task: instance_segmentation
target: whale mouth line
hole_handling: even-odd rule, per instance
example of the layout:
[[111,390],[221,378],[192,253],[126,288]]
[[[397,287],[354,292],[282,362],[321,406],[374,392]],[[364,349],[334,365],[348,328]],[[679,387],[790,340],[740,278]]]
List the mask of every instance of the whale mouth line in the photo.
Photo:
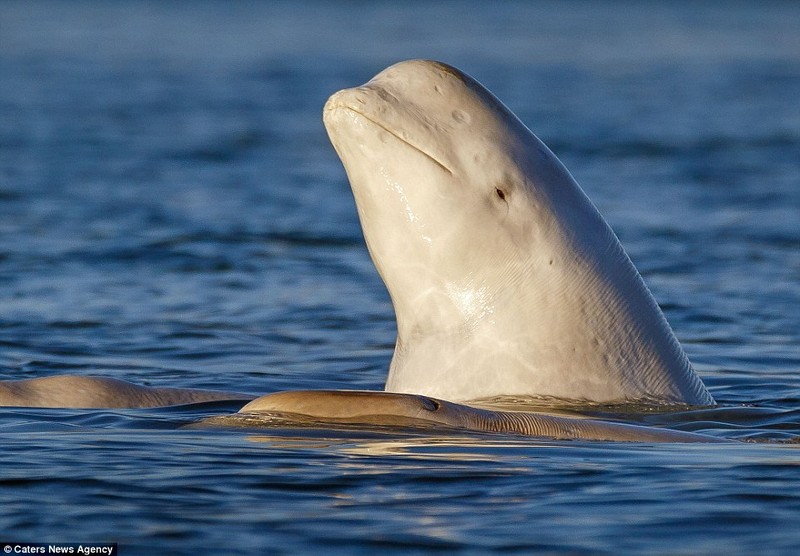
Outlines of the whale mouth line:
[[402,142],[425,156],[433,162],[444,171],[450,175],[454,175],[454,173],[448,166],[435,156],[397,133],[384,124],[380,122],[354,107],[347,105],[333,105],[331,109],[341,108],[355,113],[374,125],[382,129]]

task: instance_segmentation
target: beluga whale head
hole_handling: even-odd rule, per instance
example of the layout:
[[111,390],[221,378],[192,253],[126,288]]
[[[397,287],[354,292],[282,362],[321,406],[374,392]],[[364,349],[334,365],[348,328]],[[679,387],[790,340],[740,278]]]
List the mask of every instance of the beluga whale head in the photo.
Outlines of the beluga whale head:
[[391,66],[364,85],[333,94],[324,107],[324,124],[350,181],[369,252],[387,288],[396,313],[398,337],[386,385],[387,391],[420,394],[462,401],[499,396],[532,396],[576,401],[711,404],[713,400],[694,371],[654,299],[609,226],[555,155],[505,106],[473,78],[446,64],[414,59]]

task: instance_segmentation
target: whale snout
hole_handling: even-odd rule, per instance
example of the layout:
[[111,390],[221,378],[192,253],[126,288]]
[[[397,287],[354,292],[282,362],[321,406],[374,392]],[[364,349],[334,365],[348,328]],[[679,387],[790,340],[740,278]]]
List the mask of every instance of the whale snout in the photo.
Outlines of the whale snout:
[[[386,127],[394,127],[386,121],[389,116],[386,115],[392,105],[398,106],[402,103],[389,91],[377,83],[370,82],[361,86],[339,90],[330,96],[323,107],[323,121],[330,132],[330,125],[335,119],[334,115],[341,110],[349,111],[363,116],[377,124]],[[397,129],[387,129],[391,132],[401,131]]]
[[[397,146],[393,139],[422,154],[437,167],[449,175],[455,175],[456,161],[449,124],[445,124],[452,116],[441,118],[419,107],[417,100],[401,89],[374,79],[362,86],[338,91],[329,97],[323,109],[323,122],[334,146],[346,140],[347,136],[362,136],[359,143],[375,153],[359,164],[374,167],[376,157],[385,160],[396,159]],[[380,140],[376,142],[363,138],[365,131],[370,128],[379,134]],[[352,160],[343,159],[345,166],[356,163]],[[461,122],[465,120],[464,112],[457,112]]]
[[323,108],[323,121],[327,124],[331,116],[336,110],[341,108],[353,110],[357,110],[358,108],[367,104],[366,94],[362,89],[362,87],[343,89],[332,94],[327,100]]

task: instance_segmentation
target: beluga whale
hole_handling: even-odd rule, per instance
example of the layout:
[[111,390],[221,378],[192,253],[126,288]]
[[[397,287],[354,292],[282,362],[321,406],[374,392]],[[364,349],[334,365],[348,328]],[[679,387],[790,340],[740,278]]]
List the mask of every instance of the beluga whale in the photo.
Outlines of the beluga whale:
[[562,163],[510,110],[474,79],[453,67],[435,61],[413,60],[391,66],[360,87],[343,90],[331,96],[324,107],[324,124],[349,178],[369,252],[387,288],[396,313],[397,339],[385,390],[428,395],[459,401],[495,396],[516,395],[607,403],[640,402],[710,405],[714,401],[695,372],[662,313],[618,239]]
[[[244,394],[174,389],[151,389],[96,377],[57,377],[0,383],[0,405],[63,405],[94,407],[114,401],[114,407],[137,407],[227,399],[250,400],[238,413],[250,422],[272,415],[331,423],[374,425],[432,424],[461,429],[557,438],[692,442],[718,439],[680,431],[544,413],[486,408],[482,401],[501,398],[551,400],[567,404],[631,404],[709,406],[715,402],[696,373],[657,304],[614,233],[561,162],[506,106],[473,78],[446,63],[412,59],[390,66],[363,85],[334,93],[325,104],[322,120],[349,179],[368,251],[388,291],[396,315],[397,337],[384,391],[318,391],[275,392],[256,398]],[[58,396],[58,391],[68,390],[74,378],[82,394]]]

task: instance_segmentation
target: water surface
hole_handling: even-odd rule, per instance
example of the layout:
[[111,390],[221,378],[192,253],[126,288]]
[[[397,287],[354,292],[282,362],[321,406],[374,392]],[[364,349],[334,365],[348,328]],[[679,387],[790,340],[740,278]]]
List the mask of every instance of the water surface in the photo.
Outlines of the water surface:
[[347,182],[320,123],[321,106],[332,91],[361,83],[394,61],[418,57],[442,59],[474,75],[512,108],[564,161],[616,231],[721,407],[694,411],[628,414],[592,407],[586,413],[744,440],[737,444],[700,446],[560,442],[487,434],[281,427],[259,430],[197,430],[183,425],[238,409],[229,403],[119,412],[4,408],[0,413],[0,540],[119,543],[123,554],[269,553],[411,551],[625,553],[795,553],[800,547],[800,458],[795,441],[800,431],[800,167],[800,7],[790,3],[729,4],[547,3],[424,3],[406,7],[389,3],[90,3],[5,2],[0,5],[0,379],[19,379],[67,373],[110,376],[156,386],[233,389],[257,393],[286,389],[382,387],[395,338],[392,307],[367,255]]

